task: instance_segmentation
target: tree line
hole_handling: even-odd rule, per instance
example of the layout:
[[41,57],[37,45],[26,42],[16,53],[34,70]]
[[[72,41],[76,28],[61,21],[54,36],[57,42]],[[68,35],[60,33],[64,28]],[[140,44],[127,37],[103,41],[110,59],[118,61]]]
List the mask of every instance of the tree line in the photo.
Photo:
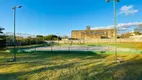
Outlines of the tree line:
[[[27,45],[41,44],[44,44],[46,40],[47,41],[50,41],[61,40],[61,37],[60,36],[52,35],[43,36],[41,35],[37,35],[36,37],[28,36],[29,37],[16,36],[16,45],[20,46]],[[8,35],[7,37],[6,35],[7,46],[13,46],[14,44],[14,39],[13,41],[14,36],[12,35]]]

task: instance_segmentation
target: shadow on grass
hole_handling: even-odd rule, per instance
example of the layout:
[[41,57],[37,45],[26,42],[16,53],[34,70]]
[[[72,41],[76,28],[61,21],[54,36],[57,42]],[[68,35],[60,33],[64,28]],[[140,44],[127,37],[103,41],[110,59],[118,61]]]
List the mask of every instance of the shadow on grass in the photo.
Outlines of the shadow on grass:
[[[3,63],[2,65],[6,67],[10,67],[16,64],[17,65],[23,64],[27,64],[29,68],[47,65],[52,65],[54,64],[54,66],[45,67],[29,71],[26,72],[22,70],[18,72],[14,72],[10,73],[9,72],[5,73],[1,73],[0,75],[0,79],[5,80],[14,80],[19,78],[20,77],[24,76],[24,79],[26,79],[27,75],[30,75],[46,71],[47,70],[63,69],[68,68],[73,68],[74,65],[79,65],[79,63],[77,61],[65,64],[59,65],[55,65],[55,64],[51,62],[50,64],[51,59],[52,60],[58,61],[59,60],[67,61],[71,59],[78,59],[85,60],[89,60],[89,62],[87,63],[83,62],[84,64],[79,66],[91,65],[90,64],[96,65],[94,64],[95,62],[93,61],[94,62],[90,62],[94,59],[101,59],[105,57],[104,55],[97,54],[96,52],[88,51],[40,51],[36,52],[30,52],[18,53],[17,56],[17,62],[9,63]],[[3,54],[0,55],[5,55],[5,54],[4,52]],[[96,61],[96,62],[100,62],[101,61]],[[9,53],[5,53],[7,54],[11,54]],[[8,56],[9,57],[11,55],[8,55]],[[47,62],[47,63],[45,62],[46,60]],[[28,55],[26,56],[23,55]]]
[[139,58],[139,55],[136,55],[136,56],[127,61],[124,62],[120,64],[116,63],[114,63],[118,65],[113,66],[109,65],[104,68],[104,70],[96,75],[94,76],[97,76],[99,80],[100,79],[105,80],[105,79],[114,80],[142,80],[142,67],[141,69],[142,63],[142,59],[136,59]]
[[[100,64],[94,65],[94,63],[90,63],[85,65],[91,65],[89,64],[93,65],[89,68],[87,68],[82,70],[81,69],[79,73],[83,73],[83,74],[79,75],[81,74],[78,74],[78,76],[86,80],[142,80],[142,67],[141,69],[142,63],[142,59],[138,59],[141,58],[139,55],[137,55],[135,56],[127,61],[126,61],[122,63],[113,63],[108,65]],[[68,76],[67,75],[63,75],[63,77],[63,78],[68,79],[68,77],[70,77],[71,80],[72,80],[73,76],[64,77],[64,76]]]
[[[71,67],[73,67],[73,65],[77,64],[75,61],[75,63],[71,63],[62,65],[53,66],[49,67],[45,67],[33,70],[24,72],[24,71],[19,72],[15,72],[7,73],[0,74],[0,79],[3,80],[17,80],[18,79],[19,80],[20,77],[27,76],[22,79],[25,80],[27,79],[25,78],[30,78],[28,76],[34,74],[42,72],[49,70],[54,70],[63,69]],[[38,76],[40,76],[39,74]]]
[[[20,62],[23,62],[21,63],[25,62],[25,63],[28,62],[35,60],[40,61],[41,59],[41,61],[45,59],[45,60],[49,61],[54,60],[62,60],[73,59],[77,58],[76,59],[88,60],[95,59],[101,59],[106,57],[108,55],[103,54],[105,55],[97,54],[96,52],[88,51],[38,51],[34,52],[35,51],[31,52],[27,52],[17,53],[17,61],[12,64]],[[13,58],[13,54],[11,53],[4,53],[0,54],[1,55],[6,57],[0,58],[0,60],[4,61],[5,59],[5,61],[9,59],[12,59]],[[104,53],[103,51],[102,53]]]
[[[109,64],[105,65],[106,62],[100,63],[103,62],[98,60],[98,59],[102,59],[106,56],[104,56],[95,52],[85,51],[87,52],[81,51],[40,51],[42,52],[38,51],[40,52],[33,52],[19,53],[19,55],[28,54],[32,57],[21,57],[20,57],[17,59],[21,61],[28,60],[25,62],[20,62],[24,64],[31,60],[37,60],[34,62],[35,61],[27,63],[29,64],[32,64],[31,68],[36,66],[40,66],[45,65],[44,67],[29,71],[21,71],[17,72],[5,73],[0,74],[0,79],[5,80],[13,80],[18,79],[21,77],[23,77],[24,80],[28,79],[30,75],[35,74],[40,74],[37,76],[39,76],[43,75],[39,73],[44,72],[48,70],[53,70],[53,71],[57,69],[57,70],[69,68],[74,68],[76,65],[78,69],[77,70],[76,69],[74,74],[64,74],[60,76],[62,80],[63,79],[66,80],[66,79],[73,80],[78,80],[72,78],[77,76],[80,77],[84,80],[142,80],[142,67],[141,69],[142,63],[142,59],[140,56],[140,54],[135,56],[132,58],[122,63]],[[86,63],[85,61],[77,62],[73,62],[60,65],[48,66],[49,67],[45,66],[53,63],[51,63],[43,64],[41,63],[46,60],[48,61],[53,60],[59,61],[57,60],[75,59],[77,59],[76,58],[84,60],[88,60],[89,62]],[[21,64],[19,63],[12,63],[15,64]],[[38,62],[37,62],[38,60],[42,60]],[[94,62],[93,59],[96,59]],[[83,68],[78,68],[81,67],[82,67],[83,65]],[[84,64],[79,64],[82,63]],[[38,65],[33,65],[36,64]],[[33,57],[31,56],[35,56]]]

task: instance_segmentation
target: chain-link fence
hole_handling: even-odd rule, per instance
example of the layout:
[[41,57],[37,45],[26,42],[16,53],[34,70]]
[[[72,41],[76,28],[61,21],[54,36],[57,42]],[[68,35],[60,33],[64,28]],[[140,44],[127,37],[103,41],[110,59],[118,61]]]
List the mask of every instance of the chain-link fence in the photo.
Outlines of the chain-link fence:
[[[42,37],[37,35],[33,35],[20,33],[16,33],[16,41],[14,41],[14,38],[13,33],[9,32],[5,33],[6,37],[6,44],[8,52],[13,50],[13,46],[16,45],[17,52],[22,52],[39,51],[90,51],[105,52],[109,52],[113,53],[115,49],[114,50],[115,46],[117,47],[117,52],[119,53],[123,52],[130,53],[141,53],[141,48],[140,50],[142,43],[142,36],[140,35],[134,35],[133,33],[129,34],[122,35],[120,34],[129,33],[124,29],[120,29],[122,28],[118,29],[118,34],[122,36],[118,36],[116,45],[112,37],[112,39],[103,38],[105,39],[76,39],[78,40],[71,39],[53,40],[45,40],[42,35]],[[132,37],[129,35],[133,35]],[[128,36],[128,38],[125,37]]]
[[[136,38],[130,37],[132,38],[118,38],[117,41],[117,45],[114,44],[114,39],[94,39],[87,40],[83,39],[77,40],[66,39],[58,40],[50,40],[48,41],[40,38],[36,36],[38,35],[20,34],[22,33],[16,34],[16,47],[17,61],[15,62],[9,63],[11,62],[4,62],[13,58],[13,47],[14,46],[13,33],[6,33],[7,49],[7,51],[11,53],[5,53],[5,52],[1,54],[0,59],[1,59],[0,64],[0,79],[5,80],[3,79],[10,80],[17,80],[22,79],[27,80],[25,79],[32,80],[40,80],[38,79],[45,80],[68,80],[66,79],[73,80],[103,80],[107,79],[112,80],[116,80],[120,79],[123,80],[140,79],[141,71],[142,71],[140,67],[141,65],[141,61],[137,61],[134,57],[138,57],[138,59],[141,52],[141,41],[142,41],[140,36],[135,36]],[[127,60],[122,64],[114,63],[114,56],[108,55],[109,54],[114,54],[115,46],[117,46],[117,53],[120,54],[125,54],[123,55],[118,55],[118,58],[123,58]],[[136,67],[139,69],[138,73],[134,74],[129,71],[132,71],[134,72],[138,69],[134,68]],[[125,55],[126,54],[130,54],[135,56]],[[140,65],[134,65],[134,63],[138,64]],[[128,60],[127,59],[127,58],[133,58]]]

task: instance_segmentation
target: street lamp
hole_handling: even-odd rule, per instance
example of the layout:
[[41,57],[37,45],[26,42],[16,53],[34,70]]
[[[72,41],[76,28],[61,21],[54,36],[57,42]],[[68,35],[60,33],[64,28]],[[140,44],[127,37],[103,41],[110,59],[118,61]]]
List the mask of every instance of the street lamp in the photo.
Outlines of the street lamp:
[[12,61],[14,61],[12,62],[16,61],[16,33],[15,35],[16,29],[15,31],[16,23],[16,8],[21,8],[23,6],[15,6],[12,8],[14,12],[14,56]]
[[[116,63],[118,61],[117,58],[117,46],[116,48],[117,40],[117,34],[116,21],[116,2],[120,2],[120,0],[113,0],[114,13],[114,28],[115,32],[114,36],[115,48],[115,57]],[[110,2],[110,0],[106,0],[106,2]]]

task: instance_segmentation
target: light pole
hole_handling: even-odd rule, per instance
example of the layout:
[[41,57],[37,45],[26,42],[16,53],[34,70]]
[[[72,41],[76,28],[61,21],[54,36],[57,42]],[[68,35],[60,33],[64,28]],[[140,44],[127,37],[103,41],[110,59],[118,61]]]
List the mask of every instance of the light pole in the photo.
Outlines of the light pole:
[[16,24],[16,8],[21,8],[23,6],[15,6],[12,8],[14,12],[14,53],[13,60],[11,61],[16,61],[16,33],[15,35],[16,29],[15,30]]
[[[115,29],[114,37],[115,49],[115,59],[117,63],[117,49],[116,45],[117,43],[117,34],[116,21],[116,2],[120,2],[120,0],[113,0],[114,13],[114,31]],[[106,2],[110,2],[110,0],[106,0]]]

